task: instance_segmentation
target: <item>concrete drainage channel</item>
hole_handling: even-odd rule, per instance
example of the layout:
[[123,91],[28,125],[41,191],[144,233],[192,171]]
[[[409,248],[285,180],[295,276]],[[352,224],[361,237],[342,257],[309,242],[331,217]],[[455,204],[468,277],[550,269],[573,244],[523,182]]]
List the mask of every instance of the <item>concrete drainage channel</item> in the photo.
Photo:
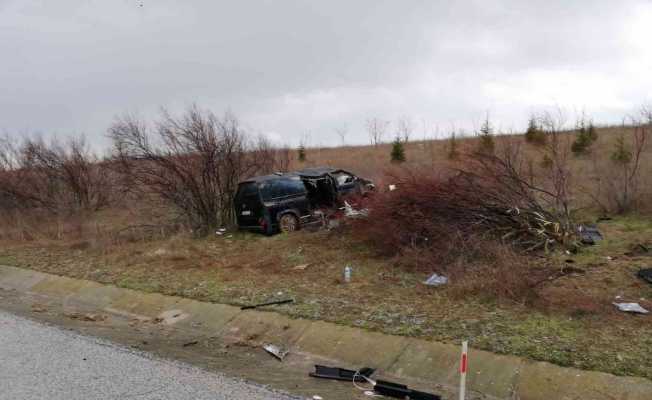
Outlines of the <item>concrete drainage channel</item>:
[[[220,345],[246,348],[261,363],[259,368],[242,368],[238,373],[247,378],[304,396],[315,391],[334,395],[322,398],[353,398],[349,388],[340,388],[344,383],[308,378],[314,364],[332,365],[352,369],[366,367],[375,368],[383,379],[407,384],[411,388],[441,395],[445,399],[456,399],[459,380],[460,347],[412,338],[387,335],[324,322],[293,319],[276,313],[251,310],[244,311],[232,306],[200,302],[182,298],[119,288],[89,281],[72,279],[13,267],[0,266],[0,289],[49,302],[67,313],[82,309],[93,315],[107,313],[128,322],[122,325],[126,330],[141,322],[155,323],[158,331],[148,330],[148,341],[165,341],[183,349],[179,354],[183,359],[184,353],[190,361],[201,359],[201,364],[227,370],[228,359],[221,360],[221,353],[202,350],[201,357],[188,353],[197,340],[182,342],[188,338],[209,338]],[[468,356],[467,399],[605,399],[649,400],[652,396],[652,382],[644,378],[620,377],[605,373],[579,370],[471,349]],[[261,347],[269,342],[290,351],[281,363],[264,351]],[[100,335],[110,331],[105,320],[103,327],[89,333]],[[135,342],[143,333],[134,328],[129,337]],[[270,367],[270,373],[266,374],[263,365]],[[354,393],[357,398],[365,398],[361,393]],[[162,352],[175,357],[175,352]],[[0,298],[0,307],[6,301]]]

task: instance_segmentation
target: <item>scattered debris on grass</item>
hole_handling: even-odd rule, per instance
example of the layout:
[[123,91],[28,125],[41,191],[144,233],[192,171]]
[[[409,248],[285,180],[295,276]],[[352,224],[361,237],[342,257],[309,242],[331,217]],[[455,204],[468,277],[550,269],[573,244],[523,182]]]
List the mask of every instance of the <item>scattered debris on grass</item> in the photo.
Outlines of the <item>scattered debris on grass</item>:
[[282,300],[274,301],[262,303],[246,306],[242,306],[240,310],[244,310],[253,309],[265,306],[275,305],[279,305],[283,304],[292,303],[294,302],[294,299],[286,299]]
[[352,275],[353,268],[349,265],[346,265],[344,269],[344,282],[346,283],[350,283]]
[[354,382],[352,381],[361,382],[365,382],[375,371],[375,369],[367,367],[362,368],[356,371],[337,367],[331,367],[320,365],[314,365],[315,371],[309,373],[309,377]]
[[432,286],[436,286],[434,287],[445,285],[448,283],[448,278],[442,275],[438,275],[437,273],[433,273],[427,280],[423,282],[425,285]]
[[285,349],[283,349],[278,346],[271,344],[265,344],[262,348],[275,357],[280,361],[284,361],[283,360],[288,353],[289,351]]
[[310,265],[311,264],[308,263],[304,264],[298,265],[292,268],[294,270],[303,270],[307,269],[308,265],[309,267]]
[[182,347],[186,347],[193,346],[199,343],[199,341],[197,340],[192,340],[194,341],[187,342],[182,345]]
[[590,245],[594,245],[598,242],[603,240],[604,238],[602,234],[595,225],[578,225],[578,232],[580,240],[583,244]]
[[405,399],[407,398],[417,400],[441,400],[441,397],[437,395],[429,393],[417,391],[413,389],[409,389],[406,385],[399,384],[387,381],[377,380],[374,385],[374,392],[389,397],[401,399]]
[[647,314],[650,312],[644,308],[638,303],[617,303],[613,303],[620,311],[632,313]]
[[352,206],[346,201],[344,201],[344,206],[345,216],[349,218],[363,218],[368,216],[369,212],[367,209],[356,209]]
[[652,284],[652,268],[647,268],[639,270],[637,275],[642,279],[646,281],[651,284]]

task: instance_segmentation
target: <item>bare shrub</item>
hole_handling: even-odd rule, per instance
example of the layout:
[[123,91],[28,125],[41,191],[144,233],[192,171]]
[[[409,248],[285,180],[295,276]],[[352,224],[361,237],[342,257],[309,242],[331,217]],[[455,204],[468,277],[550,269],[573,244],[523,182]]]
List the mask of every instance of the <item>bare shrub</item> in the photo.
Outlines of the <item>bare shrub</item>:
[[534,183],[528,175],[527,162],[520,157],[520,148],[518,144],[505,141],[496,155],[484,153],[467,154],[460,169],[444,171],[436,174],[404,169],[401,175],[391,176],[388,180],[395,183],[399,190],[377,194],[369,206],[371,210],[370,219],[356,227],[383,251],[390,254],[411,255],[406,259],[413,260],[418,268],[422,262],[428,263],[438,259],[441,265],[447,265],[459,259],[460,255],[474,259],[482,256],[481,251],[486,247],[475,244],[485,242],[501,242],[525,251],[550,248],[556,245],[575,246],[575,229],[564,201],[557,198],[558,192]]
[[274,167],[275,171],[284,172],[288,172],[290,167],[291,159],[291,150],[286,146],[275,149],[275,156],[274,154],[275,160]]
[[375,118],[368,119],[366,124],[371,143],[372,145],[377,146],[382,142],[387,130],[389,123],[388,121],[381,120],[380,118],[374,117]]
[[541,165],[543,170],[541,182],[536,191],[540,193],[547,208],[554,212],[564,232],[571,232],[571,218],[573,194],[573,170],[571,165],[572,145],[571,137],[563,129],[565,121],[562,110],[558,109],[556,113],[546,112],[540,119],[547,141],[541,149],[543,156]]
[[406,143],[408,143],[411,137],[414,130],[414,124],[411,118],[407,116],[402,116],[397,119],[396,124],[396,138],[398,138]]
[[644,109],[642,114],[645,119],[632,118],[632,127],[629,140],[628,142],[625,137],[625,128],[621,136],[617,137],[613,150],[610,156],[612,166],[615,167],[609,171],[605,171],[608,178],[607,184],[609,188],[610,200],[614,207],[614,211],[618,213],[624,213],[637,208],[639,200],[640,188],[640,175],[642,164],[642,158],[643,152],[649,139],[650,132],[652,129],[652,116],[646,114]]
[[582,189],[596,207],[603,213],[614,213],[621,214],[633,211],[641,211],[650,204],[644,196],[652,194],[646,188],[644,181],[647,164],[646,155],[646,150],[649,144],[649,137],[652,131],[652,114],[644,107],[638,116],[627,118],[619,128],[614,128],[614,139],[608,143],[602,154],[591,154],[590,170],[592,175],[590,182],[585,182]]
[[41,139],[27,139],[19,146],[6,137],[0,145],[0,194],[6,205],[9,201],[16,207],[26,209],[33,208],[45,210],[58,215],[70,214],[80,211],[97,211],[108,206],[111,199],[111,180],[108,170],[102,160],[89,150],[84,137],[72,137],[63,143],[56,140],[47,143]]
[[274,166],[273,151],[266,140],[260,138],[257,146],[250,143],[233,115],[226,114],[220,119],[209,111],[204,111],[193,105],[180,117],[175,117],[164,111],[152,134],[146,124],[132,116],[127,115],[117,119],[108,131],[113,143],[117,169],[129,181],[132,189],[158,196],[179,212],[195,233],[202,235],[219,226],[232,224],[233,218],[233,201],[239,180],[260,171],[269,172]]

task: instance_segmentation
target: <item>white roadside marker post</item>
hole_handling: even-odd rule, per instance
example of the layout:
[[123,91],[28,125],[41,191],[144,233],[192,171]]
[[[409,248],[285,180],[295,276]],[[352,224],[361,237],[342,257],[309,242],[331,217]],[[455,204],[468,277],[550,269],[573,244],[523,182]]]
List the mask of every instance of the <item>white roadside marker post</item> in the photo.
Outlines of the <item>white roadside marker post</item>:
[[466,384],[466,378],[468,366],[468,341],[462,341],[462,351],[460,363],[460,383],[459,396],[459,400],[465,400]]

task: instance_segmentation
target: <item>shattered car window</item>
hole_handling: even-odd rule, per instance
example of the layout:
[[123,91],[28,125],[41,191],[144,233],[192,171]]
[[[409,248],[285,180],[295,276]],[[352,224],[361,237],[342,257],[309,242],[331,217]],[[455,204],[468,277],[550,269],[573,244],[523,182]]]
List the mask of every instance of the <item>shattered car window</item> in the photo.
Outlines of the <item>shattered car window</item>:
[[334,176],[337,182],[338,186],[344,185],[345,184],[350,183],[353,181],[353,177],[350,175],[345,173],[335,174]]

